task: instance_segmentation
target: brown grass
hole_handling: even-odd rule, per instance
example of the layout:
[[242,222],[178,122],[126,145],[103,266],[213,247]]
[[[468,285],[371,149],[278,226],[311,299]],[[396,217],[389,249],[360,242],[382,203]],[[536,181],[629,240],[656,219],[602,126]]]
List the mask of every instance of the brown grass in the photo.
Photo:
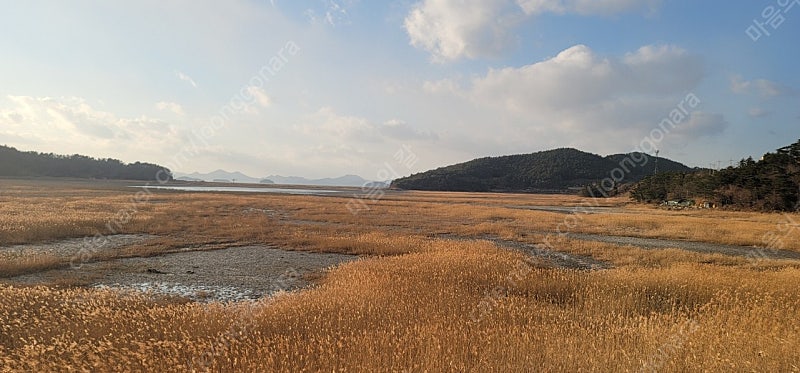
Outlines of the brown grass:
[[[611,262],[614,270],[582,271],[551,268],[550,263],[500,248],[488,241],[459,239],[489,235],[534,243],[563,223],[568,215],[506,208],[510,205],[576,205],[587,201],[571,196],[490,195],[426,193],[391,194],[358,216],[347,213],[345,198],[301,196],[198,194],[156,193],[142,205],[124,232],[157,234],[161,239],[126,250],[119,255],[152,255],[189,246],[267,243],[298,249],[365,254],[369,258],[335,267],[319,279],[319,287],[301,292],[284,294],[252,304],[196,304],[154,299],[138,294],[74,288],[0,286],[0,371],[84,370],[89,371],[563,371],[800,371],[800,269],[791,261],[753,261],[742,258],[668,250],[650,250],[559,238],[552,241],[556,249]],[[130,189],[44,185],[4,191],[2,226],[22,225],[28,236],[0,228],[0,242],[45,241],[92,232],[129,203]],[[708,242],[753,243],[780,223],[781,215],[710,211],[667,212],[613,200],[603,202],[623,209],[615,215],[582,215],[572,231],[623,233],[645,237],[701,238]],[[23,216],[28,205],[36,205],[35,214]],[[786,248],[800,250],[796,240]]]
[[45,255],[33,255],[22,257],[0,257],[0,278],[7,278],[25,274],[38,272],[46,270],[64,267],[63,259],[55,256],[43,254]]
[[645,366],[661,371],[692,370],[740,370],[793,371],[800,354],[795,348],[800,342],[800,271],[793,269],[764,272],[687,263],[660,269],[629,268],[599,272],[583,272],[519,266],[522,261],[518,254],[499,250],[484,242],[438,242],[431,252],[349,263],[330,273],[318,289],[287,295],[253,305],[159,304],[140,296],[97,291],[4,288],[0,292],[4,364],[14,370],[36,370],[67,366],[95,370],[146,370],[277,371],[389,371],[406,369],[430,371],[637,370]]

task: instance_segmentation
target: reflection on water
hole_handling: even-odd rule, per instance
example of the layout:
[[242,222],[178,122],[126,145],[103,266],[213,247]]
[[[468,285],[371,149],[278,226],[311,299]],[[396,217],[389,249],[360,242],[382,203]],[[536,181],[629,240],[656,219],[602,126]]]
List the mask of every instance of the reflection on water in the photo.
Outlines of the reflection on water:
[[159,189],[198,192],[239,192],[262,193],[280,193],[289,194],[312,195],[341,192],[336,190],[314,189],[273,188],[265,187],[264,188],[254,187],[240,187],[218,186],[186,186],[164,185],[160,185],[156,186],[131,186],[137,188]]

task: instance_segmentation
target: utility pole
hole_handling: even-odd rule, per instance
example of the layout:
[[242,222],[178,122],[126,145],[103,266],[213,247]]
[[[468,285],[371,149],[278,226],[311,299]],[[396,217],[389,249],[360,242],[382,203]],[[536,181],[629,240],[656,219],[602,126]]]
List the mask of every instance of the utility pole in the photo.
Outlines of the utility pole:
[[658,157],[660,150],[656,150],[655,153],[655,162],[654,171],[654,175],[657,175],[658,173]]

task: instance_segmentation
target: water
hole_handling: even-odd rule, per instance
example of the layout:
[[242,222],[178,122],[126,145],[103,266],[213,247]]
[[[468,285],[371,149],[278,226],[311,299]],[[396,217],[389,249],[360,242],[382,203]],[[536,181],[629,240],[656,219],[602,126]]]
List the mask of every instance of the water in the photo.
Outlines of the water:
[[188,186],[166,185],[161,185],[157,186],[131,186],[137,188],[159,189],[195,192],[236,192],[259,193],[278,193],[304,195],[321,195],[330,193],[342,192],[337,190],[313,189],[276,188],[266,187],[262,188],[256,187],[241,187],[219,186]]

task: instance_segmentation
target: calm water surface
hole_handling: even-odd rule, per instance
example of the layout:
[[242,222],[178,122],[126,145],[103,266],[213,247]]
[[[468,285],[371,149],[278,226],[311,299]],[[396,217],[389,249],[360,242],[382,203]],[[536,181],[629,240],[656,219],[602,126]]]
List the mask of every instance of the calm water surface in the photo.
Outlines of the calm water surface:
[[159,189],[168,190],[199,192],[238,192],[261,193],[278,193],[289,194],[312,195],[320,195],[324,194],[342,192],[338,190],[314,189],[275,188],[263,187],[265,188],[253,187],[241,187],[219,186],[187,186],[165,185],[160,185],[156,186],[131,186],[137,188]]

